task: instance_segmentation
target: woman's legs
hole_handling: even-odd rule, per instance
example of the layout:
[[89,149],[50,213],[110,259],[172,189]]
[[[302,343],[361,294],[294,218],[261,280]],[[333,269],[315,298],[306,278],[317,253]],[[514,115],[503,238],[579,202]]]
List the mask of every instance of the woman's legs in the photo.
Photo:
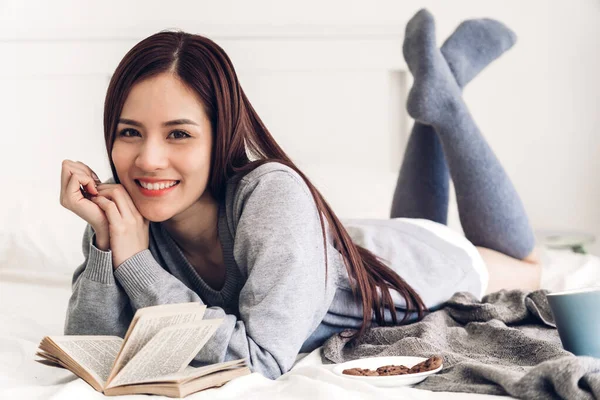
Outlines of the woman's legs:
[[495,292],[501,289],[522,289],[535,290],[540,289],[542,269],[534,254],[523,260],[519,260],[491,249],[480,247],[476,247],[483,260],[489,275],[488,284],[485,294]]
[[436,46],[434,19],[427,11],[422,10],[408,23],[403,50],[405,58],[414,77],[414,82],[407,104],[408,113],[417,121],[433,126],[439,137],[455,188],[461,224],[467,238],[476,246],[490,249],[520,260],[529,256],[534,248],[535,241],[528,219],[520,199],[505,171],[477,127],[461,95],[461,90],[448,64]]
[[446,225],[447,221],[449,196],[449,173],[441,145],[433,128],[415,121],[408,141],[393,198],[391,209],[391,218],[399,218],[399,217],[428,219]]
[[[391,217],[423,218],[447,225],[449,193],[449,172],[440,141],[433,127],[415,121],[408,141],[391,206]],[[474,19],[462,22],[443,44],[440,51],[448,64],[459,87],[462,88],[476,76],[479,72],[516,43],[514,33],[501,23],[488,19]]]

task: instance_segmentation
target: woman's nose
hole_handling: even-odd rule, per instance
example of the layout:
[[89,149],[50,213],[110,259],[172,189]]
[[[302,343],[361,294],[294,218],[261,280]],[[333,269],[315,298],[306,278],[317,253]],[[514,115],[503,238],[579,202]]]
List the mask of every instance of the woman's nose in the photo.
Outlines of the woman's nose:
[[149,141],[146,141],[140,149],[140,151],[135,161],[135,165],[139,168],[146,171],[152,171],[158,169],[165,169],[168,165],[168,153],[166,146]]

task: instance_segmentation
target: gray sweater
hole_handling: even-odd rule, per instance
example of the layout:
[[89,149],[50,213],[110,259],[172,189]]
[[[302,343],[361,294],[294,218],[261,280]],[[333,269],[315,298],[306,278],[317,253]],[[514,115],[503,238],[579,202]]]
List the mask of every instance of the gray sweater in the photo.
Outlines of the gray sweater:
[[[271,162],[261,166],[244,176],[231,178],[227,186],[225,201],[219,207],[218,232],[226,266],[226,279],[222,290],[214,290],[202,280],[160,223],[150,223],[150,249],[139,252],[113,270],[111,251],[102,251],[94,246],[94,231],[87,225],[83,238],[84,261],[74,272],[71,296],[66,314],[65,335],[115,335],[123,337],[136,310],[147,306],[180,302],[200,302],[207,305],[204,319],[224,318],[223,323],[190,364],[196,366],[242,358],[248,359],[252,370],[274,380],[289,370],[300,352],[308,352],[322,345],[328,337],[346,328],[358,328],[362,322],[362,306],[353,298],[344,262],[327,235],[328,268],[326,281],[323,237],[316,207],[306,184],[296,172],[280,163]],[[481,282],[466,251],[443,240],[427,229],[396,219],[383,220],[347,220],[343,222],[353,240],[381,257],[420,294],[428,308],[437,309],[457,291],[467,291],[480,296]],[[404,316],[405,301],[393,291],[398,319]]]

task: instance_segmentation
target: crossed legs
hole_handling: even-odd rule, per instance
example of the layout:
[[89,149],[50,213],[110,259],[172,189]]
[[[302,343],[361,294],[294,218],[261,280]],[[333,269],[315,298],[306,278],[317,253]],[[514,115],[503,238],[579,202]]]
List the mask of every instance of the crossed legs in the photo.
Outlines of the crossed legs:
[[415,80],[407,102],[408,112],[415,120],[399,176],[392,204],[391,217],[426,218],[443,224],[447,223],[449,177],[454,182],[460,219],[465,235],[477,248],[487,266],[490,277],[488,292],[504,289],[536,289],[540,287],[541,267],[534,249],[535,241],[525,210],[517,193],[506,173],[476,125],[462,97],[462,88],[486,66],[514,44],[516,39],[513,32],[499,22],[487,19],[470,20],[461,24],[439,50],[436,44],[434,19],[426,10],[420,10],[407,25],[403,53]]

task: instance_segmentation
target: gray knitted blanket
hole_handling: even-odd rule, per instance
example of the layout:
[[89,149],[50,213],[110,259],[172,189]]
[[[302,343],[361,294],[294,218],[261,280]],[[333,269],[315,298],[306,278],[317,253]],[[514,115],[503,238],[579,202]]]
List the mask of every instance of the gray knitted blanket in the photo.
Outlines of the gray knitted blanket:
[[322,349],[323,363],[340,363],[361,358],[381,356],[415,356],[428,357],[440,354],[444,360],[444,368],[440,373],[432,375],[413,387],[435,391],[466,392],[512,396],[525,399],[600,399],[600,359],[589,357],[577,357],[563,349],[554,322],[547,300],[545,290],[530,292],[502,290],[488,295],[480,301],[468,293],[457,293],[440,309],[430,313],[421,321],[409,325],[389,327],[375,327],[369,330],[364,338],[353,346],[347,345],[348,340],[335,335],[328,339]]

